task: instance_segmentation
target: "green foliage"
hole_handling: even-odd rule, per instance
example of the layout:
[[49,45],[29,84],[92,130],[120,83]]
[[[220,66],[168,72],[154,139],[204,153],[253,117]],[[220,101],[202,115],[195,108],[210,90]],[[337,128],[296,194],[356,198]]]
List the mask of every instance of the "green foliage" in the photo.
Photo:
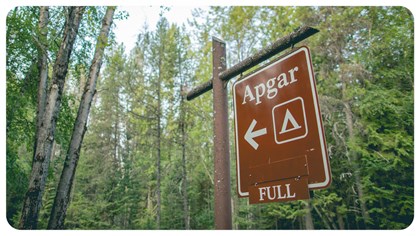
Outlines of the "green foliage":
[[[185,229],[183,199],[187,198],[190,229],[214,229],[214,208],[212,94],[207,93],[189,102],[182,99],[186,91],[211,78],[211,36],[220,37],[227,42],[228,66],[235,64],[274,40],[290,33],[303,24],[314,26],[321,31],[304,42],[311,50],[331,165],[333,181],[329,189],[312,191],[311,201],[249,205],[247,200],[236,196],[236,159],[232,135],[231,140],[231,169],[233,224],[235,229],[304,229],[309,207],[315,229],[402,229],[411,225],[414,215],[414,20],[409,11],[402,7],[212,7],[208,10],[195,9],[188,29],[171,23],[163,16],[171,11],[162,7],[159,21],[153,29],[145,27],[139,34],[135,46],[127,56],[124,47],[111,39],[95,96],[65,224],[66,229],[156,229],[158,177],[160,178],[161,204],[161,229]],[[33,38],[36,34],[38,11],[37,7],[18,7],[8,14],[6,38],[7,42],[7,141],[7,220],[16,226],[31,167],[37,90],[36,47]],[[45,227],[59,173],[70,136],[77,105],[93,52],[93,46],[105,7],[88,7],[75,50],[57,127],[55,160],[51,164],[40,222],[41,227]],[[54,59],[59,42],[65,7],[55,7],[50,10],[52,19],[49,25],[49,58]],[[187,196],[183,195],[182,144],[185,144]],[[157,175],[157,149],[161,152],[161,176]],[[127,16],[123,11],[118,18],[123,21]],[[183,139],[181,126],[185,128],[185,141]],[[229,122],[232,134],[234,123]],[[365,207],[368,218],[362,214]]]
[[6,115],[7,119],[6,130],[7,135],[6,142],[6,187],[8,192],[7,197],[7,219],[10,224],[16,227],[16,223],[22,207],[32,163],[31,159],[32,155],[32,150],[35,128],[34,122],[36,105],[37,80],[32,78],[37,78],[36,55],[36,49],[32,39],[33,31],[36,26],[33,22],[37,22],[37,8],[16,8],[10,11],[7,20],[6,40],[7,42],[6,73],[7,77],[6,84],[7,88],[6,101]]
[[[35,121],[37,105],[37,92],[39,77],[37,67],[38,44],[39,36],[38,27],[39,7],[17,7],[9,12],[7,19],[7,30],[6,34],[7,46],[7,81],[6,107],[7,125],[7,154],[6,158],[7,172],[7,218],[11,225],[16,226],[18,222],[24,196],[28,186],[28,180],[31,170],[35,133]],[[55,187],[59,174],[57,169],[61,170],[62,161],[70,139],[76,112],[78,89],[73,87],[74,81],[79,79],[75,68],[80,68],[83,63],[90,60],[88,56],[83,57],[83,61],[78,59],[71,59],[72,67],[68,76],[67,81],[70,90],[67,86],[62,97],[61,110],[58,120],[52,159],[44,199],[44,204],[40,214],[41,215],[39,224],[40,228],[45,228],[48,220],[48,216],[52,201],[55,195]],[[48,24],[48,47],[45,52],[48,57],[49,75],[51,73],[56,54],[62,38],[62,30],[65,19],[66,7],[49,7],[50,18]],[[86,48],[78,46],[72,52],[80,55],[87,52]],[[78,40],[81,45],[93,39],[90,34]],[[91,24],[89,20],[85,20],[85,25],[81,27],[82,32],[86,29],[86,25]]]

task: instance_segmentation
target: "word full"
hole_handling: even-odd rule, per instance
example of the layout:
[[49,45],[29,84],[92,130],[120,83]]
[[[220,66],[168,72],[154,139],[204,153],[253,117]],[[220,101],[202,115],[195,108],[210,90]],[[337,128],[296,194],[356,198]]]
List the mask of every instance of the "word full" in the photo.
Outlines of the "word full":
[[[252,88],[248,84],[245,88],[245,92],[242,104],[246,104],[248,100],[250,102],[255,100],[255,105],[262,103],[261,99],[265,94],[267,97],[267,99],[272,99],[277,96],[278,90],[291,84],[297,82],[297,78],[295,78],[295,73],[300,69],[296,66],[287,72],[289,73],[280,73],[278,76],[268,79],[266,83],[262,83],[258,84]],[[277,80],[277,87],[276,85]]]
[[259,197],[260,195],[259,201],[264,201],[267,196],[268,200],[288,199],[292,198],[296,198],[296,193],[292,193],[290,188],[290,184],[285,184],[283,189],[287,190],[286,191],[286,192],[282,194],[282,185],[277,185],[273,186],[263,187],[258,188],[259,190]]

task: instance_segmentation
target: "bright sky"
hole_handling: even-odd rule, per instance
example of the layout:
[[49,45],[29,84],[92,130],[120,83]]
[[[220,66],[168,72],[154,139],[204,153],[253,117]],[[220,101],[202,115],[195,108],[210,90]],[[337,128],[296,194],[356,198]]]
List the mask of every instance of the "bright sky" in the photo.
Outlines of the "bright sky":
[[[126,20],[118,20],[114,21],[116,26],[114,30],[116,37],[116,41],[119,43],[124,43],[127,53],[134,47],[136,40],[137,36],[142,29],[146,22],[150,30],[154,29],[158,21],[161,10],[159,6],[122,6],[117,8],[117,14],[119,10],[128,12],[129,16]],[[171,6],[169,12],[165,12],[164,16],[167,18],[170,23],[175,23],[179,25],[183,23],[187,24],[187,18],[191,18],[191,12],[196,7],[190,6]]]

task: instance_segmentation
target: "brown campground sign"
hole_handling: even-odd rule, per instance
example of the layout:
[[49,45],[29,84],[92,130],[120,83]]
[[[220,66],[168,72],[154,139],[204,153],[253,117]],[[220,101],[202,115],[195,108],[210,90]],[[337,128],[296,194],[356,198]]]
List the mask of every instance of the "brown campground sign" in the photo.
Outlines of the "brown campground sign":
[[309,189],[319,189],[328,187],[331,181],[331,176],[324,133],[309,50],[307,47],[301,47],[267,66],[239,80],[233,85],[234,103],[238,194],[242,197],[249,197],[250,203],[257,203],[309,199]]

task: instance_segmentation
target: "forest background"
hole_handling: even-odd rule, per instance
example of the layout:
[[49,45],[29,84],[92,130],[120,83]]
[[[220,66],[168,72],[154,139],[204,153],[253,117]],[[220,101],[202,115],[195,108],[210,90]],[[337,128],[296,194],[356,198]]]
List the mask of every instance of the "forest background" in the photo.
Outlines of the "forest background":
[[[321,32],[303,42],[311,48],[333,178],[332,186],[326,190],[314,191],[312,200],[278,204],[249,205],[246,199],[237,198],[236,191],[234,143],[231,136],[231,158],[233,227],[237,229],[401,229],[411,224],[414,214],[414,20],[408,9],[401,7],[211,7],[209,11],[195,10],[188,26],[170,24],[165,17],[166,8],[161,9],[162,13],[156,25],[144,27],[138,34],[136,45],[128,54],[124,45],[116,43],[112,28],[96,90],[83,143],[65,222],[65,229],[213,229],[213,177],[212,110],[211,95],[207,94],[188,103],[182,98],[185,91],[209,79],[211,72],[211,35],[219,36],[227,42],[228,68],[274,40],[290,33],[303,24],[317,28]],[[22,7],[11,10],[7,18],[6,45],[6,118],[6,181],[7,220],[13,227],[18,227],[32,166],[36,125],[38,78],[37,58],[39,48],[34,37],[38,36],[39,7]],[[70,58],[47,178],[38,221],[38,229],[47,228],[57,188],[73,129],[78,107],[89,76],[89,70],[105,7],[89,7],[83,16],[80,31]],[[65,15],[64,7],[52,7],[48,27],[49,75],[60,44]],[[115,16],[115,20],[123,20],[128,16],[121,14]],[[233,134],[233,122],[229,123]]]

